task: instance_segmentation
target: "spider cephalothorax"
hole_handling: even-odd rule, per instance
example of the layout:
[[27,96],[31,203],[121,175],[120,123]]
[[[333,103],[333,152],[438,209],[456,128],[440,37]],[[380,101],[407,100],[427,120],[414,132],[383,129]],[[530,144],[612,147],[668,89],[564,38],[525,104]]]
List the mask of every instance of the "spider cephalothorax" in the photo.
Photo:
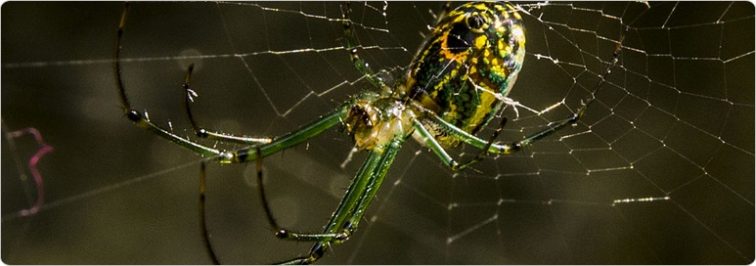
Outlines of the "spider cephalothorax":
[[411,133],[412,125],[411,121],[414,117],[414,111],[407,109],[405,104],[398,99],[391,97],[380,97],[376,94],[372,93],[363,93],[359,98],[355,100],[344,121],[345,128],[349,134],[353,136],[356,147],[361,150],[371,150],[382,151],[385,146],[392,140],[393,136],[405,136]]

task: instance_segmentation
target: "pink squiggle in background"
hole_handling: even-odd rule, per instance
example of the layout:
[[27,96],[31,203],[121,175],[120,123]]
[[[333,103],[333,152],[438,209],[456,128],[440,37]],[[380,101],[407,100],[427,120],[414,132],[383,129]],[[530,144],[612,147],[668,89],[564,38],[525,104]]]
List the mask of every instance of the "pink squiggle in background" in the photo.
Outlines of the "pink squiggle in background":
[[44,182],[42,176],[38,170],[37,165],[41,158],[47,154],[53,151],[53,147],[45,143],[39,131],[35,128],[30,127],[14,131],[7,133],[8,138],[18,138],[25,135],[32,135],[40,147],[28,161],[27,165],[31,175],[32,175],[37,191],[37,196],[35,202],[30,208],[21,210],[17,213],[21,216],[28,216],[36,214],[40,209],[44,203]]

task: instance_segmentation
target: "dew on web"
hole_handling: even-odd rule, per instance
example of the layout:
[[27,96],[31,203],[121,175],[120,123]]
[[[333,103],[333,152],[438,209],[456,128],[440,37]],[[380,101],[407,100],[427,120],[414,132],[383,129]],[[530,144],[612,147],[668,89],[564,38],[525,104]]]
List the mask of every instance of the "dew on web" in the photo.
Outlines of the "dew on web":
[[[516,141],[574,114],[599,83],[600,87],[582,119],[516,154],[483,159],[473,170],[454,173],[442,166],[432,153],[409,141],[392,167],[386,181],[355,235],[323,258],[323,263],[524,264],[742,264],[754,260],[754,82],[754,6],[738,2],[685,3],[611,2],[578,3],[550,2],[518,5],[526,26],[527,54],[520,76],[497,119],[509,119],[498,141]],[[197,224],[196,187],[200,159],[174,145],[131,126],[121,115],[110,69],[119,4],[92,5],[87,13],[73,3],[61,6],[7,3],[3,31],[3,122],[13,127],[33,125],[56,143],[56,160],[45,174],[46,202],[31,219],[22,219],[8,202],[11,195],[34,198],[35,192],[11,193],[8,156],[3,156],[3,260],[9,263],[188,263],[209,263]],[[148,111],[152,120],[183,136],[194,136],[182,110],[181,80],[189,64],[201,65],[193,75],[194,111],[200,123],[227,133],[259,137],[281,135],[319,117],[359,91],[370,88],[369,78],[355,70],[343,43],[343,16],[337,3],[134,3],[124,38],[123,63],[126,86],[135,107]],[[336,130],[266,160],[266,188],[284,224],[303,231],[320,231],[364,157],[344,133]],[[305,253],[310,244],[278,241],[269,230],[254,185],[255,165],[219,166],[208,164],[208,223],[216,250],[224,263],[269,263]],[[386,81],[399,80],[442,3],[396,3],[372,2],[349,4],[360,56]],[[451,150],[451,155],[472,158],[479,151],[463,147]],[[27,12],[52,14],[47,22],[31,23]],[[616,46],[621,47],[616,66],[606,73]],[[499,121],[477,135],[487,138]],[[34,32],[39,38],[21,38]]]

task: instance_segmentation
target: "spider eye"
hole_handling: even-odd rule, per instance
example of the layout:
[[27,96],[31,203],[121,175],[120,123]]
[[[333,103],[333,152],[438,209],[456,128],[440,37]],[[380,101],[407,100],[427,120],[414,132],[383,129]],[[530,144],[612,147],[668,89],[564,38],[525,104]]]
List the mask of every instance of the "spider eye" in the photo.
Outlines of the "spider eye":
[[479,33],[483,32],[483,29],[485,25],[486,27],[486,22],[485,18],[476,12],[467,16],[465,20],[466,25],[470,30],[474,32]]

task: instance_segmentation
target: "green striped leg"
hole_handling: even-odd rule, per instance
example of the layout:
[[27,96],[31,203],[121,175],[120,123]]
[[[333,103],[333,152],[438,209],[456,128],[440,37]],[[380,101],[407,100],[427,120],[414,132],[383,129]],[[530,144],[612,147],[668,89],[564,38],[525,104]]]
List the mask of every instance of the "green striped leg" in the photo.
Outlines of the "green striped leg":
[[315,234],[294,234],[287,231],[285,238],[293,240],[312,241],[317,241],[312,248],[307,256],[297,258],[281,263],[284,264],[309,264],[314,262],[321,258],[328,249],[332,243],[338,243],[349,238],[356,229],[359,223],[377,192],[401,147],[405,137],[397,135],[383,152],[384,153],[371,152],[352,182],[337,209],[332,216],[323,233]]
[[125,116],[139,127],[147,129],[161,137],[171,141],[196,153],[204,157],[216,157],[220,160],[228,160],[233,157],[230,153],[209,147],[179,136],[158,126],[150,121],[147,115],[132,109],[131,105],[126,93],[122,73],[121,62],[120,58],[122,47],[121,42],[122,42],[129,6],[127,2],[123,8],[117,31],[116,48],[114,54],[115,61],[113,65],[116,78],[116,84]]
[[346,234],[348,238],[355,230],[364,216],[366,210],[370,205],[370,204],[375,197],[377,192],[384,180],[387,173],[391,166],[403,143],[404,139],[398,137],[393,140],[389,147],[384,153],[384,155],[375,171],[375,172],[367,188],[366,192],[359,201],[359,203],[350,219],[343,226]]
[[348,102],[341,106],[335,111],[322,117],[308,125],[297,130],[275,139],[270,143],[229,151],[215,149],[182,137],[175,134],[153,123],[147,118],[139,112],[133,109],[126,112],[127,117],[139,127],[147,129],[161,137],[177,144],[204,157],[213,157],[221,163],[237,163],[256,160],[258,156],[265,157],[285,149],[295,146],[308,140],[320,134],[326,130],[340,123],[347,114],[352,102]]
[[351,20],[351,11],[350,2],[341,3],[342,21],[344,29],[344,48],[349,54],[354,67],[359,72],[374,86],[377,88],[389,88],[381,79],[377,77],[375,72],[370,68],[368,64],[364,59],[360,58],[358,52],[362,48],[357,38],[354,27],[354,24]]
[[[318,135],[328,129],[340,123],[349,109],[350,104],[346,104],[330,114],[323,117],[307,126],[283,136],[268,144],[264,144],[230,152],[217,150],[178,136],[154,124],[135,110],[128,112],[128,117],[140,127],[145,128],[164,138],[169,140],[198,154],[204,156],[213,156],[222,163],[229,163],[242,162],[250,160],[256,160],[261,163],[262,157],[268,156],[282,150],[299,144]],[[204,242],[209,252],[214,263],[219,265],[219,260],[212,247],[206,221],[205,204],[205,186],[206,182],[205,165],[204,160],[201,165],[199,195],[200,224],[202,229]],[[261,196],[265,199],[262,183],[259,186]],[[264,202],[265,209],[269,213],[268,203]],[[258,163],[258,169],[262,168]]]
[[536,141],[552,134],[568,125],[576,123],[583,114],[585,105],[582,106],[577,113],[566,119],[554,122],[544,129],[527,136],[522,140],[513,142],[509,144],[492,143],[477,137],[445,121],[439,117],[434,115],[429,116],[432,122],[444,128],[446,132],[463,142],[476,148],[484,150],[488,147],[487,152],[491,154],[509,154],[521,150],[521,148],[529,145]]
[[[415,119],[413,126],[415,130],[414,134],[417,134],[417,139],[421,140],[423,144],[427,147],[441,160],[443,164],[449,167],[453,171],[459,171],[469,167],[469,166],[473,164],[473,161],[464,164],[460,164],[452,158],[435,138],[426,128],[422,123]],[[491,144],[484,144],[487,145],[493,145]],[[463,132],[465,131],[459,130]]]
[[[381,154],[371,151],[366,160],[358,171],[351,183],[328,224],[327,228],[333,227],[341,223],[356,205],[358,200],[367,187],[374,170],[378,165],[381,158]],[[343,238],[338,234],[325,229],[324,233],[300,233],[281,228],[275,221],[274,217],[267,211],[271,225],[275,228],[277,237],[285,239],[301,241],[318,241]]]
[[[447,166],[455,170],[459,165],[445,150],[435,138],[426,128],[419,120],[413,120],[413,127],[415,130],[414,134],[418,134],[420,139],[424,142],[421,144],[423,144],[434,152],[439,159]],[[463,132],[465,131],[459,130]]]
[[[114,54],[115,59],[113,65],[116,78],[116,84],[125,116],[137,126],[148,130],[161,137],[204,157],[210,157],[222,163],[238,163],[256,159],[259,155],[264,157],[301,143],[340,123],[347,114],[353,101],[348,101],[331,113],[326,115],[306,126],[272,141],[266,144],[261,144],[257,141],[248,141],[257,145],[250,147],[229,151],[216,149],[177,135],[151,122],[147,114],[133,109],[126,92],[122,74],[121,59],[122,42],[128,11],[128,2],[124,6],[117,31],[116,48]],[[188,83],[191,73],[190,68],[185,79],[188,89]]]

